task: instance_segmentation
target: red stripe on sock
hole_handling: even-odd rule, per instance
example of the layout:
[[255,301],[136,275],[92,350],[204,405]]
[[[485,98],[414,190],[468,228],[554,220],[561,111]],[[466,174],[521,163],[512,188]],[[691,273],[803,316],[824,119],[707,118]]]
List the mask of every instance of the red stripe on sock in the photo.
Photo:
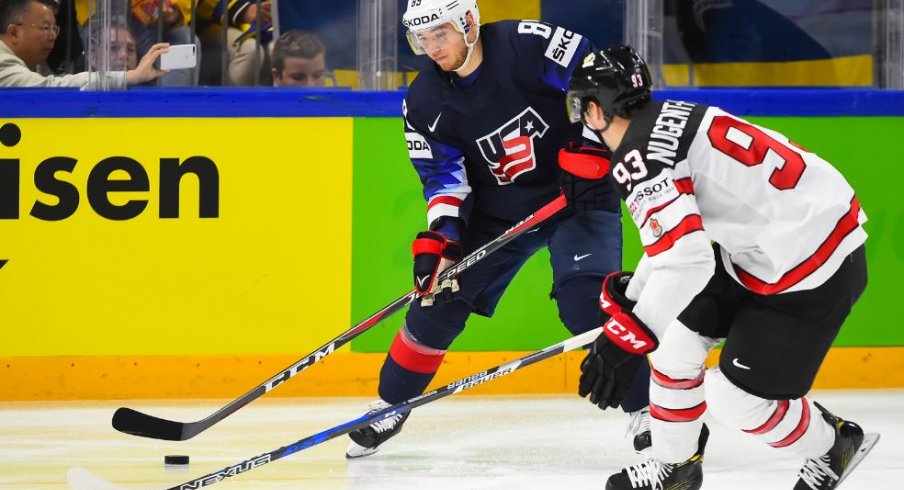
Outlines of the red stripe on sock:
[[765,433],[775,428],[783,419],[787,413],[789,406],[789,400],[779,400],[776,408],[774,412],[767,421],[757,428],[749,430],[744,430],[744,432],[756,435]]
[[389,352],[390,357],[398,364],[402,367],[411,371],[423,374],[432,374],[436,372],[441,364],[446,352],[445,350],[435,349],[420,345],[411,340],[404,333],[404,331],[400,331],[395,338]]
[[774,443],[769,444],[771,447],[778,448],[786,447],[796,442],[805,434],[809,427],[810,417],[810,411],[808,402],[805,398],[801,398],[802,407],[801,418],[799,423],[795,429],[787,436],[783,439]]
[[707,406],[705,401],[696,406],[685,409],[671,409],[658,406],[652,403],[649,406],[651,416],[659,420],[670,422],[689,422],[699,419],[704,413]]
[[692,379],[674,379],[654,369],[651,369],[652,379],[657,385],[671,389],[683,389],[681,390],[692,389],[700,386],[703,384],[705,371],[701,371],[697,377]]

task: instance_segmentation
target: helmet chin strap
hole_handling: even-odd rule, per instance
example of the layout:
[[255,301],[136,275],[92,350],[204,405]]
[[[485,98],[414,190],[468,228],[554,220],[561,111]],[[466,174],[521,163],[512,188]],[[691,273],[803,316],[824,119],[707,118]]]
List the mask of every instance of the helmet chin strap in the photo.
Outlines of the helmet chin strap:
[[457,73],[461,71],[467,67],[473,53],[474,48],[479,40],[480,26],[478,23],[474,28],[476,30],[476,34],[475,39],[473,43],[469,43],[467,39],[467,34],[464,34],[464,38],[467,48],[467,53],[465,58],[462,64],[457,68],[452,70]]
[[612,116],[603,111],[603,120],[605,121],[605,125],[601,129],[597,129],[584,122],[584,126],[594,134],[596,135],[600,143],[606,144],[605,140],[603,137],[603,133],[608,130],[611,124],[612,120]]

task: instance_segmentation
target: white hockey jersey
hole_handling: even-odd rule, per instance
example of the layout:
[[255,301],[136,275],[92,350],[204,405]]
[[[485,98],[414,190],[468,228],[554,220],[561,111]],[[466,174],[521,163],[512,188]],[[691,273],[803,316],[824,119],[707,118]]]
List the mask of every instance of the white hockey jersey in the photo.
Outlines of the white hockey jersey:
[[866,234],[861,225],[867,220],[851,187],[835,168],[818,156],[798,146],[779,133],[752,124],[714,107],[674,101],[654,102],[635,115],[612,159],[612,176],[640,233],[645,252],[628,290],[628,296],[639,301],[634,313],[659,334],[706,284],[715,268],[710,240],[719,244],[725,269],[745,288],[762,295],[813,289],[827,280],[840,266],[844,258],[865,242]]

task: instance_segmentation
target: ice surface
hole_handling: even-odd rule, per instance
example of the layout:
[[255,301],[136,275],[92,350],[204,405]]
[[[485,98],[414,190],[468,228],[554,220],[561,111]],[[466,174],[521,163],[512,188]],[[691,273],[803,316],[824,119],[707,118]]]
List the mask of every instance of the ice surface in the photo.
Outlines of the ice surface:
[[[343,456],[348,438],[340,437],[206,488],[221,489],[289,489],[410,490],[471,489],[561,490],[602,489],[607,475],[639,460],[624,437],[627,419],[621,412],[601,411],[575,395],[541,397],[451,397],[416,409],[402,432],[374,456],[348,462]],[[223,401],[0,403],[0,489],[32,490],[67,489],[66,474],[73,467],[81,467],[125,489],[163,489],[285,445],[359,416],[370,400],[358,398],[260,399],[192,440],[180,442],[158,441],[120,434],[109,425],[113,410],[122,405],[181,421],[199,420],[223,405]],[[904,390],[817,392],[812,397],[837,414],[860,423],[867,432],[881,432],[882,440],[843,486],[842,490],[904,488],[904,440]],[[782,459],[782,454],[708,419],[712,432],[706,456],[704,490],[791,489],[802,461]],[[192,463],[186,468],[164,467],[164,454],[190,454]]]

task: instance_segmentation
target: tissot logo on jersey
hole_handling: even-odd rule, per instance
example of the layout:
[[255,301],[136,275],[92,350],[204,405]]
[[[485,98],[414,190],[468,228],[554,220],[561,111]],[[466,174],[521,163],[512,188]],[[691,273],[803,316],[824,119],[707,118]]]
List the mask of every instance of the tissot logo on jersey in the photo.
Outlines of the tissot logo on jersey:
[[488,163],[492,173],[500,185],[506,185],[511,183],[520,175],[536,168],[536,164],[534,148],[534,138],[542,138],[549,126],[533,108],[529,107],[520,114],[503,125],[498,129],[481,138],[477,142],[481,152]]
[[680,139],[683,133],[691,112],[695,105],[686,102],[666,101],[662,106],[660,113],[657,118],[649,138],[646,159],[658,161],[674,169]]
[[680,195],[670,175],[666,175],[654,180],[637,185],[625,201],[631,215],[632,219],[638,226],[642,226],[648,217],[653,211],[674,200]]

